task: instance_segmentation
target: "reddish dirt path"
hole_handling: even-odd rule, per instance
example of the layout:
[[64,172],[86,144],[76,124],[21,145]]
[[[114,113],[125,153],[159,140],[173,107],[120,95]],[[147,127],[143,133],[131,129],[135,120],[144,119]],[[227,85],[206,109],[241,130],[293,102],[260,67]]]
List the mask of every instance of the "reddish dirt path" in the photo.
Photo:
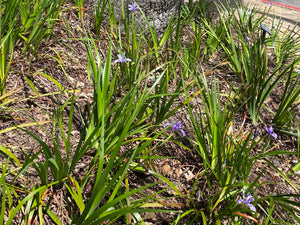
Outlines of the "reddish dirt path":
[[271,0],[273,1],[269,0],[262,0],[260,1],[264,2],[274,5],[272,4],[276,5],[292,9],[300,11],[300,1],[298,0]]

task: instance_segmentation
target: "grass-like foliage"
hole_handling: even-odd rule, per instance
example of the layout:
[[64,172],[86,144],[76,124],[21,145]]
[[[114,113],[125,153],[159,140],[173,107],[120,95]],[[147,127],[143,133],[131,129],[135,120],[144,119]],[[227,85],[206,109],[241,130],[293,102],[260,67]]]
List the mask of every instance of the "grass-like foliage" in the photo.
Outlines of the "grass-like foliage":
[[0,24],[0,36],[1,40],[0,45],[1,50],[0,71],[0,96],[4,95],[6,90],[6,81],[11,63],[14,55],[14,48],[18,41],[23,41],[23,55],[29,51],[35,53],[37,48],[42,40],[49,37],[58,17],[63,0],[52,1],[44,0],[40,1],[36,0],[28,0],[24,1],[18,0],[13,0],[11,1],[1,1],[0,4],[1,13]]
[[[300,37],[297,25],[284,30],[284,20],[270,17],[272,5],[261,10],[254,5],[243,6],[239,1],[214,4],[207,1],[191,1],[184,3],[163,29],[156,29],[157,18],[150,18],[137,3],[123,1],[122,10],[115,10],[114,1],[106,0],[95,2],[95,9],[91,12],[87,1],[12,0],[0,2],[1,17],[0,22],[0,106],[1,134],[8,135],[8,139],[1,138],[0,152],[2,159],[0,166],[0,224],[146,224],[150,223],[180,224],[300,224],[299,183],[295,177],[300,169],[299,157],[300,147],[299,111],[300,103],[299,43]],[[20,76],[19,68],[26,77],[22,76],[22,87],[13,88],[16,77]],[[78,64],[80,77],[75,81],[72,73],[75,60]],[[9,141],[17,135],[25,146],[16,146]],[[70,15],[75,15],[77,24],[66,24]],[[42,64],[42,57],[49,57],[49,64]],[[51,43],[51,47],[44,48],[43,42]],[[67,49],[64,54],[60,53],[62,45]],[[45,115],[42,119],[32,111]],[[58,34],[72,36],[56,38]],[[39,78],[48,81],[39,83]]]

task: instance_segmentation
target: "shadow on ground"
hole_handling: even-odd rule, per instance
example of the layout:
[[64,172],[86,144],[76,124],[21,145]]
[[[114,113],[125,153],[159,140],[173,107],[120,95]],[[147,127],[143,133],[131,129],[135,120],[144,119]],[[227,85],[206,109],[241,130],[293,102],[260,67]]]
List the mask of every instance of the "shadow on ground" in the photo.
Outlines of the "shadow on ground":
[[[272,23],[272,19],[275,15],[276,16],[277,20],[281,18],[284,23],[282,27],[287,28],[291,26],[293,27],[295,24],[300,30],[300,13],[299,11],[274,5],[273,5],[269,13],[267,13],[267,17],[270,19],[265,23]],[[270,6],[268,3],[265,3],[259,0],[242,0],[241,3],[243,5],[251,4],[253,6],[255,5],[258,10],[259,10],[258,15],[261,15],[266,8],[267,11]],[[225,7],[237,8],[237,4],[232,0],[226,1],[228,0],[217,0],[219,1],[211,0],[206,0],[211,3],[211,7],[214,12],[218,12],[218,10],[216,6],[216,4],[222,5]]]

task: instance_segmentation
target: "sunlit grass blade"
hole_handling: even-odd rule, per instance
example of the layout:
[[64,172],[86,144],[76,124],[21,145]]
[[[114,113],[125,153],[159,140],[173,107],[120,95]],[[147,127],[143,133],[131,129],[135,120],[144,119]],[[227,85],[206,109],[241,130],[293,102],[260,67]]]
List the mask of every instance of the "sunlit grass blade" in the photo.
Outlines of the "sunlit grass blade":
[[[40,192],[43,194],[48,187],[49,186],[41,186],[33,190],[20,201],[18,203],[10,212],[8,216],[8,218],[6,224],[11,224],[15,218],[16,215],[23,206],[27,202],[31,199],[33,199],[36,194]],[[57,183],[55,182],[54,182],[49,185],[54,185]]]
[[282,178],[297,192],[300,190],[296,187],[296,186],[282,171],[276,166],[271,162],[269,160],[265,159],[264,159],[272,168],[276,170],[277,174],[278,172]]
[[[7,191],[9,191],[6,186],[5,178],[6,172],[8,168],[9,158],[8,159],[5,164],[4,166],[2,163],[1,167],[2,173],[1,172],[0,183],[0,187],[2,190],[0,194],[1,200],[2,198],[1,202],[0,219],[0,224],[4,224],[5,211],[7,202],[5,199],[11,197],[8,195],[6,196]],[[11,199],[8,199],[8,202],[11,203]]]
[[0,131],[0,134],[4,133],[20,128],[22,128],[30,126],[41,125],[53,122],[54,121],[42,121],[40,122],[26,123],[18,125],[18,126],[11,127],[4,129]]
[[70,178],[72,183],[76,185],[73,188],[72,186],[67,184],[66,186],[68,190],[72,197],[72,198],[75,202],[81,213],[84,211],[85,206],[81,188],[79,185],[79,183],[71,177]]
[[14,162],[20,167],[21,167],[21,164],[17,157],[9,150],[3,146],[1,144],[0,146],[0,152],[4,153],[6,155],[10,158],[13,159]]
[[292,126],[293,118],[294,118],[297,111],[296,109],[300,102],[296,103],[299,98],[300,94],[300,86],[299,79],[300,75],[296,76],[297,77],[292,78],[293,74],[293,69],[291,69],[288,73],[288,74],[284,90],[278,109],[275,114],[273,119],[273,123],[278,127],[283,128],[283,127],[288,129],[288,128]]

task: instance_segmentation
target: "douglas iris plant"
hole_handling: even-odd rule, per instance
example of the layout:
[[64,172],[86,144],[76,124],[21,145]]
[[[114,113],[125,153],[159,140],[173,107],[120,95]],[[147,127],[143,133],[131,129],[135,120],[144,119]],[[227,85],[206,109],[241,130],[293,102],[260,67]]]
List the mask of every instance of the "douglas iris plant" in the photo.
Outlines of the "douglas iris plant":
[[248,206],[249,206],[250,209],[254,212],[256,212],[256,208],[255,207],[251,202],[255,201],[254,200],[253,196],[250,194],[247,195],[247,197],[245,197],[245,193],[243,190],[243,198],[240,197],[237,202],[239,204],[243,203],[244,204]]
[[118,54],[118,59],[113,62],[116,63],[122,63],[120,64],[124,63],[129,62],[132,60],[130,59],[125,57],[125,53],[124,55]]
[[[184,130],[182,128],[182,122],[180,121],[177,122],[172,124],[173,131],[179,130],[180,131],[181,131],[183,137],[186,135]],[[165,128],[171,124],[169,123],[165,123],[164,125],[164,129]]]
[[133,12],[140,9],[137,5],[136,2],[134,2],[130,5],[129,3],[128,8],[128,10]]
[[267,132],[270,138],[270,136],[271,136],[275,138],[276,140],[278,137],[278,136],[274,131],[274,130],[272,126],[268,127],[270,128],[264,127]]

